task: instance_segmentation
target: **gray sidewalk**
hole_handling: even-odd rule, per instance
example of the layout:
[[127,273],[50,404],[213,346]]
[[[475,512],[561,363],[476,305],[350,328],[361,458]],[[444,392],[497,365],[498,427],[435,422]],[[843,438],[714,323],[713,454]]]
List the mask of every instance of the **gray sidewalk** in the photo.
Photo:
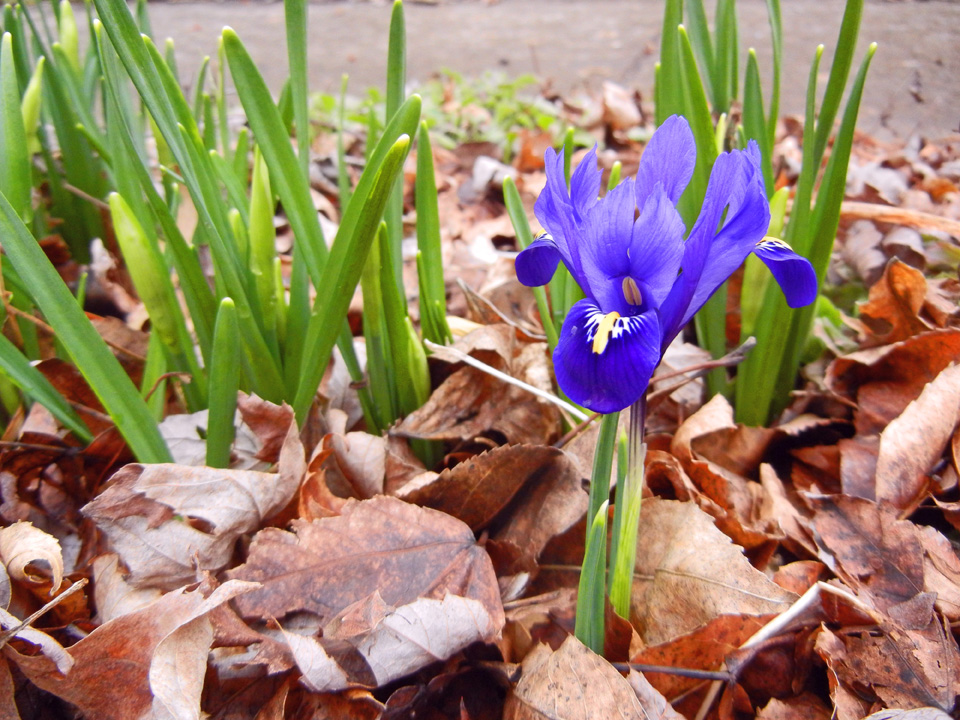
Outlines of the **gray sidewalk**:
[[[512,75],[531,72],[550,81],[561,92],[597,86],[606,78],[649,94],[657,55],[663,4],[661,0],[504,0],[498,3],[474,2],[407,3],[406,9],[408,37],[408,77],[413,81],[424,80],[441,67],[472,75],[499,68]],[[960,119],[960,5],[950,2],[873,2],[865,4],[857,63],[871,40],[879,44],[863,99],[860,127],[883,138],[920,132],[935,139],[957,131]],[[218,34],[225,24],[235,28],[273,89],[278,89],[287,75],[282,3],[151,3],[150,11],[156,35],[175,38],[182,77],[191,77],[203,55],[215,55]],[[311,89],[336,92],[342,73],[349,73],[351,92],[358,93],[370,85],[383,85],[390,5],[386,3],[312,4],[309,9]],[[844,5],[840,0],[782,0],[784,34],[783,113],[801,113],[811,58],[818,42],[833,47]],[[769,77],[769,33],[764,0],[741,0],[738,4],[742,47],[756,46],[762,73]],[[825,56],[820,79],[825,82],[829,58]]]

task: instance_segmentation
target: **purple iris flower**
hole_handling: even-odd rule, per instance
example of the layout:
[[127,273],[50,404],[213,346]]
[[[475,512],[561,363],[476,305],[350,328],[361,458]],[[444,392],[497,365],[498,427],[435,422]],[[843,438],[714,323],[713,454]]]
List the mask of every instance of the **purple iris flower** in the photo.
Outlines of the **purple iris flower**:
[[564,180],[563,156],[548,148],[545,156],[547,183],[535,206],[535,214],[546,231],[517,256],[516,273],[523,285],[537,286],[549,283],[561,259],[587,297],[573,305],[564,322],[553,357],[558,384],[573,401],[598,413],[614,413],[641,399],[668,345],[715,291],[753,252],[768,266],[792,308],[807,305],[817,297],[817,281],[812,265],[781,241],[764,237],[770,221],[757,144],[719,155],[711,174],[701,212],[685,241],[686,228],[675,206],[694,172],[696,150],[693,135],[684,117],[672,116],[659,127],[644,150],[636,179],[627,179],[598,200],[601,177],[594,147],[572,174],[569,191]]

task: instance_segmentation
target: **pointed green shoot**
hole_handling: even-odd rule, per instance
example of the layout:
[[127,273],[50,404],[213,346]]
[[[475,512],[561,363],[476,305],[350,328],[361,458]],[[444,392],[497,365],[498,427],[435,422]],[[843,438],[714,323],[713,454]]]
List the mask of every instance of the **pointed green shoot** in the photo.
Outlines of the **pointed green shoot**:
[[0,46],[0,189],[17,211],[18,215],[26,221],[30,220],[31,173],[27,139],[21,109],[21,99],[14,56],[12,35],[8,32],[3,34]]
[[166,265],[156,239],[147,235],[129,206],[118,193],[111,193],[108,200],[116,237],[132,280],[150,318],[153,332],[157,333],[178,370],[189,372],[192,381],[183,387],[192,411],[198,410],[206,404],[206,378],[198,363],[191,339]]
[[[406,42],[405,19],[402,0],[394,0],[390,24],[387,57],[386,100],[385,117],[388,124],[404,102],[406,78]],[[402,269],[403,211],[403,179],[402,174],[396,181],[384,214],[384,218],[387,224],[387,233],[391,265],[394,270],[394,282],[402,293],[403,287]]]
[[585,551],[578,588],[575,624],[575,636],[595,653],[602,655],[604,648],[605,624],[605,590],[607,518],[608,501],[604,501],[593,518],[588,524]]
[[291,95],[296,131],[300,172],[305,181],[309,179],[310,135],[307,102],[308,91],[307,78],[307,0],[285,0],[284,7]]
[[225,297],[221,302],[215,324],[213,350],[210,371],[210,398],[207,433],[206,464],[217,469],[229,467],[231,451],[235,435],[235,418],[239,385],[239,368],[236,359],[240,349],[236,311],[233,301]]
[[415,192],[418,250],[418,271],[421,323],[425,338],[438,344],[445,344],[453,340],[446,318],[446,295],[441,247],[441,239],[437,190],[433,162],[433,155],[426,124],[422,122],[418,133],[417,170]]

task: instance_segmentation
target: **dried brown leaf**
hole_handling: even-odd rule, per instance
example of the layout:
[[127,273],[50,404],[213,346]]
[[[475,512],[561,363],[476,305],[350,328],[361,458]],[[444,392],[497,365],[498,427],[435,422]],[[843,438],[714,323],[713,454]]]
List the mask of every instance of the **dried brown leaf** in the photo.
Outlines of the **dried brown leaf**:
[[818,695],[810,692],[805,692],[798,696],[781,699],[773,698],[757,713],[757,720],[829,720],[832,716],[831,712]]
[[815,513],[813,522],[821,549],[821,559],[852,588],[870,597],[877,608],[886,613],[892,608],[913,599],[924,592],[924,574],[922,549],[916,526],[907,520],[899,520],[895,509],[863,499],[846,496],[822,496],[809,499]]
[[[404,419],[394,432],[411,437],[441,440],[471,440],[482,435],[492,436],[506,443],[547,444],[557,437],[559,429],[559,412],[555,406],[522,389],[493,377],[476,368],[466,366],[456,370],[433,392],[425,405]],[[518,340],[514,328],[502,324],[481,327],[458,341],[454,347],[471,355],[505,373],[543,390],[552,392],[552,377],[545,343],[525,343]]]
[[[630,659],[632,663],[705,670],[719,670],[726,657],[762,628],[770,616],[721,615],[689,633],[672,639],[666,642],[646,647]],[[669,700],[673,700],[702,684],[702,680],[673,674],[648,671],[645,676],[655,688]]]
[[545,646],[539,646],[523,660],[521,678],[507,698],[503,714],[504,720],[586,720],[590,718],[646,718],[645,710],[631,686],[611,665],[588,649],[571,635],[556,652]]
[[[306,685],[315,692],[330,692],[361,684],[380,686],[410,674],[432,663],[445,660],[475,642],[489,642],[497,636],[501,627],[482,602],[449,594],[440,599],[420,598],[403,606],[378,613],[374,622],[362,632],[349,636],[347,641],[356,653],[344,666],[338,659],[344,652],[328,652],[328,632],[321,640],[284,632]],[[359,661],[364,664],[359,674],[354,669]]]
[[[216,570],[225,566],[231,557],[236,540],[242,535],[257,530],[265,520],[284,508],[296,492],[304,471],[303,452],[293,423],[288,434],[287,455],[289,462],[280,462],[280,472],[276,474],[171,465],[128,465],[113,476],[110,487],[82,510],[104,532],[130,572],[128,581],[135,586],[168,589],[193,581],[197,570]],[[174,516],[190,519],[186,523]]]
[[8,648],[7,656],[14,661],[33,684],[74,705],[86,716],[112,720],[146,717],[199,717],[199,701],[212,633],[206,615],[216,607],[249,590],[250,583],[228,582],[205,598],[201,591],[185,592],[182,588],[168,593],[143,609],[118,618],[99,627],[70,648],[68,652],[74,663],[70,671],[63,675],[47,657],[24,655]]
[[123,615],[139,610],[157,599],[162,595],[161,591],[155,588],[138,589],[127,583],[119,566],[119,556],[111,553],[96,558],[92,564],[94,598],[99,623],[103,624]]
[[[905,709],[927,707],[935,707],[949,713],[954,707],[960,682],[960,652],[950,630],[945,631],[939,620],[934,618],[926,627],[907,631],[895,626],[886,627],[881,634],[853,633],[840,637],[840,643],[817,642],[817,650],[841,682],[852,688],[867,687],[880,698],[887,707]],[[825,639],[827,631],[823,629],[821,639]]]
[[876,497],[879,502],[887,502],[899,509],[905,509],[916,505],[924,496],[928,488],[926,475],[943,454],[960,421],[960,365],[955,364],[948,367],[923,389],[919,397],[909,405],[899,417],[891,422],[881,435],[876,468]]
[[477,600],[486,608],[498,629],[503,624],[503,611],[491,562],[466,525],[445,514],[383,496],[364,501],[348,501],[340,516],[307,522],[294,522],[294,533],[268,528],[255,535],[246,564],[228,572],[229,577],[262,582],[262,588],[235,601],[238,610],[246,618],[274,617],[280,619],[293,612],[306,611],[328,622],[352,604],[378,591],[386,604],[397,607],[411,603],[421,597],[440,599],[449,594]]
[[782,589],[753,567],[739,548],[730,541],[696,505],[653,498],[644,502],[641,514],[631,616],[644,641],[651,645],[661,643],[692,631],[720,615],[763,615],[781,612],[791,605],[797,596]]
[[652,720],[683,720],[683,716],[675,710],[666,700],[662,694],[653,687],[643,674],[631,669],[626,678],[636,694],[643,708],[645,718]]
[[463,521],[475,531],[483,528],[507,505],[527,482],[537,483],[540,476],[554,473],[565,461],[564,452],[551,447],[531,445],[513,445],[498,447],[467,460],[437,475],[424,475],[399,489],[395,496],[408,502],[440,510]]

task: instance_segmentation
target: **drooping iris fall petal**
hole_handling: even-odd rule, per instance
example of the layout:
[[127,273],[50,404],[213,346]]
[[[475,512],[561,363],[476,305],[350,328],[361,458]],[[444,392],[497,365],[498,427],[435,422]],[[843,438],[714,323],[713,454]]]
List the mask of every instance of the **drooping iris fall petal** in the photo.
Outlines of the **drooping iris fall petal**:
[[516,257],[515,268],[517,276],[521,283],[530,287],[545,285],[550,282],[562,258],[562,254],[553,237],[544,232]]
[[755,246],[753,253],[764,262],[783,291],[788,305],[792,308],[804,307],[816,299],[818,290],[816,274],[811,264],[804,258],[798,255],[783,241],[775,238],[765,238]]
[[655,310],[632,316],[620,316],[617,312],[605,313],[588,298],[574,304],[565,320],[553,358],[557,381],[569,398],[580,405],[598,413],[611,413],[624,409],[643,395],[660,360],[659,326]]

